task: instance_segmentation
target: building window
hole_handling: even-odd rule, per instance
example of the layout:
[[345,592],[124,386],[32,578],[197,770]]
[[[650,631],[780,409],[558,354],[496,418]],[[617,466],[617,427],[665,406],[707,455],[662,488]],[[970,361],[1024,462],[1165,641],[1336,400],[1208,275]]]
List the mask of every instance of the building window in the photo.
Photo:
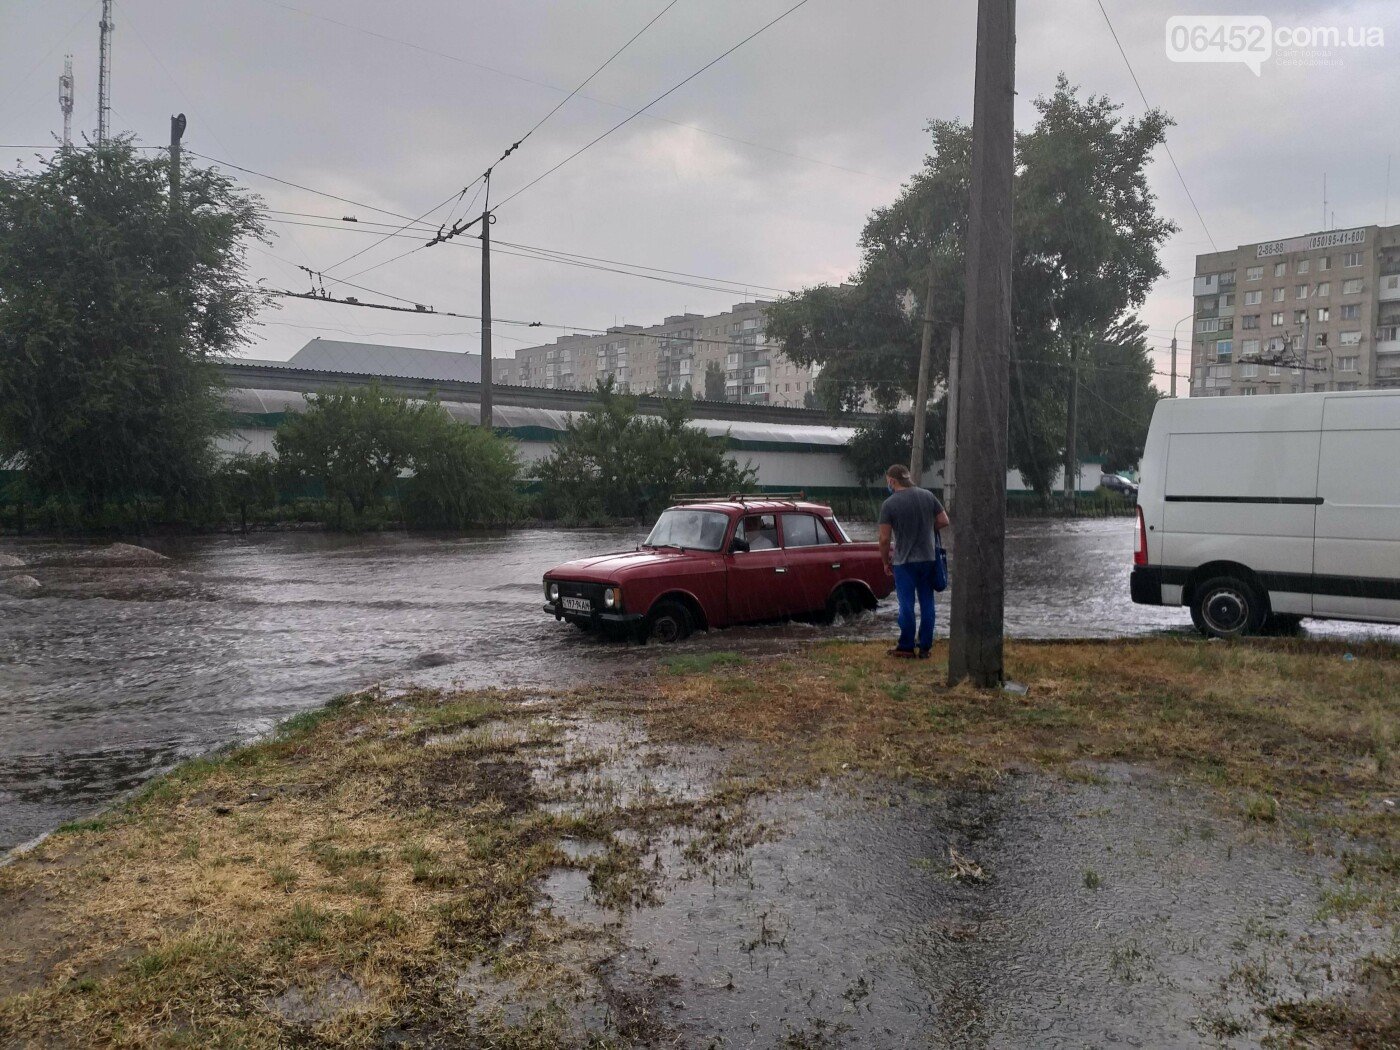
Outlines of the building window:
[[1282,287],[1273,289],[1273,302],[1283,302],[1286,297],[1286,289]]
[[1310,260],[1306,259],[1301,259],[1297,264],[1296,272],[1299,274],[1307,274],[1310,269]]
[[1362,265],[1363,257],[1363,252],[1350,252],[1343,255],[1343,267],[1358,267]]
[[1286,275],[1287,269],[1285,262],[1279,262],[1274,265],[1273,273],[1275,277],[1281,277]]
[[1358,320],[1360,317],[1360,304],[1347,304],[1341,306],[1339,310],[1339,320]]
[[1319,271],[1326,271],[1330,269],[1330,256],[1322,256],[1319,260]]
[[1256,290],[1247,290],[1244,294],[1244,305],[1254,306],[1260,304],[1262,299],[1262,290],[1254,289]]
[[1392,326],[1383,326],[1377,330],[1377,340],[1384,342],[1393,342],[1400,338],[1400,326]]
[[1269,377],[1280,377],[1282,374],[1282,368],[1278,365],[1270,365],[1268,371]]
[[1302,324],[1306,322],[1307,318],[1307,310],[1295,310],[1294,315],[1294,324]]
[[1271,316],[1271,325],[1276,327],[1281,326],[1285,323],[1283,312],[1273,312]]
[[1231,367],[1227,364],[1225,365],[1213,365],[1208,367],[1207,372],[1208,377],[1213,379],[1228,378],[1231,373]]
[[1316,317],[1319,323],[1330,321],[1330,308],[1326,307],[1316,309]]
[[1258,395],[1257,387],[1253,386],[1249,386],[1245,387],[1242,387],[1239,392],[1241,396],[1247,396]]
[[1349,391],[1359,389],[1359,383],[1355,382],[1338,382],[1336,388],[1339,391]]
[[1195,327],[1196,333],[1211,333],[1219,331],[1219,318],[1206,318],[1197,321]]
[[1361,333],[1358,331],[1346,331],[1339,334],[1339,346],[1358,346],[1361,341]]
[[1240,374],[1241,378],[1257,378],[1259,374],[1259,366],[1255,363],[1247,363],[1241,365]]
[[1232,355],[1233,344],[1231,340],[1219,340],[1216,344],[1216,351],[1218,359],[1223,360],[1228,360]]
[[1241,342],[1241,350],[1243,355],[1249,355],[1258,354],[1260,347],[1260,339],[1246,339]]
[[1297,286],[1295,290],[1295,298],[1300,299],[1306,299],[1308,295],[1309,285],[1305,284]]
[[1224,294],[1220,296],[1218,305],[1220,309],[1227,309],[1235,306],[1235,297],[1233,293],[1230,294]]
[[1353,372],[1359,370],[1359,356],[1339,356],[1337,359],[1337,370],[1344,372]]
[[1318,347],[1326,347],[1328,344],[1328,336],[1326,332],[1317,334],[1315,344]]
[[1241,328],[1246,330],[1255,329],[1259,329],[1260,325],[1260,315],[1256,314],[1254,315],[1244,315],[1241,319]]
[[1330,296],[1330,282],[1322,282],[1318,284],[1313,297],[1326,297]]
[[1345,280],[1342,285],[1342,294],[1358,294],[1362,292],[1363,285],[1362,280],[1358,278]]
[[1262,266],[1247,267],[1246,274],[1246,281],[1256,281],[1262,279],[1263,270]]

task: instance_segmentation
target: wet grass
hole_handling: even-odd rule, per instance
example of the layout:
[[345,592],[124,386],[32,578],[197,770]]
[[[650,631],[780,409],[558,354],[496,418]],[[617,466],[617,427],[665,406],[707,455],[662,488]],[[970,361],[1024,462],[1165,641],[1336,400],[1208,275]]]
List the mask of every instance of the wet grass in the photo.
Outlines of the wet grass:
[[[832,643],[770,662],[722,652],[673,657],[650,683],[561,694],[526,709],[502,692],[351,696],[286,723],[264,743],[184,765],[104,815],[71,824],[0,875],[0,1045],[376,1045],[405,1030],[447,1045],[551,1046],[584,1040],[559,1035],[557,1009],[493,1021],[455,990],[456,975],[483,963],[532,989],[566,979],[550,959],[564,934],[535,908],[542,879],[562,865],[586,870],[595,902],[617,910],[648,904],[655,889],[645,850],[619,836],[624,828],[643,838],[685,826],[680,858],[697,869],[732,862],[769,832],[744,816],[745,800],[756,790],[863,773],[977,785],[1030,766],[1097,783],[1114,763],[1149,763],[1202,784],[1259,836],[1297,835],[1316,849],[1336,850],[1345,875],[1322,898],[1324,916],[1390,923],[1395,913],[1400,833],[1391,800],[1400,795],[1393,755],[1400,730],[1400,654],[1393,646],[1287,641],[1229,645],[1160,638],[1119,643],[1011,644],[1006,665],[1025,696],[946,687],[941,644],[930,661],[889,661],[878,643]],[[660,793],[634,791],[627,806],[600,788],[580,808],[549,809],[551,779],[531,776],[550,747],[557,779],[588,776],[608,756],[562,750],[560,725],[586,710],[644,725],[652,741],[723,746],[725,755],[762,757],[728,778],[722,769],[703,803],[681,803]],[[1398,990],[1393,958],[1368,962],[1356,996],[1279,1005],[1275,1019],[1324,1044],[1389,1045]],[[268,1005],[292,987],[310,994],[331,979],[354,983],[356,1001],[306,1021]],[[1152,971],[1139,946],[1125,941],[1109,962],[1116,979],[1134,984]],[[981,869],[952,851],[928,862],[974,884]],[[603,843],[598,855],[570,860],[559,844],[566,837]],[[797,1028],[788,1045],[817,1045],[832,1033]],[[1162,828],[1163,834],[1212,835],[1210,827]],[[1095,870],[1081,869],[1086,892],[1105,885]],[[781,936],[759,921],[754,938]]]

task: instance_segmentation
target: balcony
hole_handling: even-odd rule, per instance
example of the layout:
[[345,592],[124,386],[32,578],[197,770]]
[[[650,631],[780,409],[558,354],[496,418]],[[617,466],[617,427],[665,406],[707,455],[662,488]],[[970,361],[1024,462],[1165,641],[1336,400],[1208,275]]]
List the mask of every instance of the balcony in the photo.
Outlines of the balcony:
[[1195,276],[1193,284],[1193,295],[1200,296],[1219,294],[1219,274],[1214,274]]
[[1389,301],[1400,300],[1400,274],[1392,274],[1380,277],[1377,293],[1378,300]]

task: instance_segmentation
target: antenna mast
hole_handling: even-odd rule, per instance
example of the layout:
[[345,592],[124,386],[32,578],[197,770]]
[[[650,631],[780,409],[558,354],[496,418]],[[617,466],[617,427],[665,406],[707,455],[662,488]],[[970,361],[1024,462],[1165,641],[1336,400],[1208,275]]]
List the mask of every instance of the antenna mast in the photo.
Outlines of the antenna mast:
[[63,144],[66,148],[71,145],[71,121],[74,104],[74,79],[72,67],[72,54],[65,56],[64,71],[60,78],[60,106],[63,116]]
[[105,142],[110,128],[111,48],[110,39],[114,24],[112,20],[112,0],[103,0],[100,28],[100,55],[98,97],[98,117],[97,142],[99,146]]

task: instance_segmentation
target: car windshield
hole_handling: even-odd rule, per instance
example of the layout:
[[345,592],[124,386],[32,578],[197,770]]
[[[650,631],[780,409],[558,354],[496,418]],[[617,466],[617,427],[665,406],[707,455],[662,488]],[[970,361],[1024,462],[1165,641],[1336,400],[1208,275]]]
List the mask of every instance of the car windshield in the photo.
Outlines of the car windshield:
[[723,512],[685,509],[670,509],[661,514],[643,546],[673,546],[681,548],[708,551],[719,551],[722,545],[730,517]]

